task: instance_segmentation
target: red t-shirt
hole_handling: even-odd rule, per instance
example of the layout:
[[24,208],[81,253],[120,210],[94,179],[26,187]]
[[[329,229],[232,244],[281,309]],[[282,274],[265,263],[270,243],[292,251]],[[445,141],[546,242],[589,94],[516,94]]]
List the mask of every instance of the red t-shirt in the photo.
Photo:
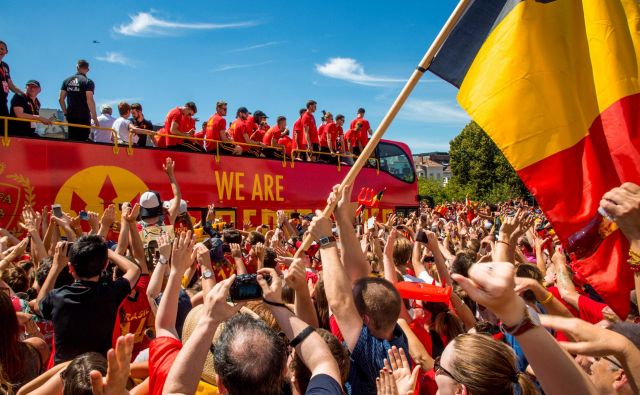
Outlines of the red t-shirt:
[[358,138],[364,148],[367,143],[369,139],[368,132],[371,128],[369,123],[366,119],[362,118],[357,118],[352,120],[350,124],[350,129],[355,130],[358,123],[362,125],[360,130],[358,133]]
[[145,332],[147,328],[153,328],[154,324],[152,320],[150,320],[151,310],[146,294],[150,278],[149,274],[142,274],[135,287],[136,294],[135,299],[131,299],[130,295],[126,297],[120,306],[119,313],[119,322],[114,329],[112,343],[114,347],[119,336],[123,336],[130,333],[134,334],[134,347],[132,355],[132,362],[139,352],[149,347],[150,339],[146,336]]
[[[208,139],[222,141],[222,134],[226,129],[226,121],[223,117],[216,113],[208,120],[204,135],[205,138]],[[217,143],[204,141],[203,144],[204,148],[208,151],[215,151],[217,147]]]
[[276,142],[281,138],[281,134],[282,132],[279,127],[278,125],[275,125],[269,129],[265,134],[262,140],[263,144],[270,146],[272,146],[272,139],[276,138]]
[[345,341],[342,334],[337,323],[337,321],[334,315],[332,314],[331,313],[329,322],[330,324],[330,330],[331,332],[341,343]]
[[282,136],[277,142],[278,144],[283,145],[285,146],[285,150],[287,155],[292,155],[292,152],[294,143],[292,139],[288,136]]
[[580,295],[578,298],[579,318],[583,320],[592,324],[595,324],[605,319],[602,310],[608,305],[593,300],[586,296]]
[[[320,144],[322,145],[323,136],[326,132],[327,123],[322,123],[318,129],[318,135]],[[325,138],[325,143],[326,141],[326,136]]]
[[149,394],[154,395],[162,395],[163,388],[172,365],[176,358],[182,347],[182,343],[177,339],[170,337],[159,337],[150,342],[149,357]]
[[293,142],[294,146],[293,147],[297,149],[304,149],[306,148],[306,144],[304,140],[305,140],[303,136],[302,120],[302,116],[297,120],[296,120],[293,126]]
[[[352,150],[355,147],[357,147],[357,143],[358,139],[357,132],[353,129],[349,129],[344,135],[344,140]],[[347,148],[346,146],[345,149]]]
[[[231,136],[234,142],[246,143],[244,135],[249,133],[246,122],[245,122],[240,119],[236,119],[231,125]],[[251,146],[245,146],[241,146],[243,151],[247,151]]]
[[254,119],[253,115],[249,116],[248,116],[246,120],[244,122],[247,128],[247,133],[250,135],[256,130],[258,129],[258,126]]
[[307,144],[306,140],[306,136],[304,134],[304,128],[307,127],[309,128],[309,135],[310,143],[315,144],[319,144],[318,132],[313,114],[308,111],[302,115],[301,121],[302,129],[303,141],[305,145]]
[[266,133],[269,129],[269,125],[262,126],[262,125],[256,129],[250,136],[251,140],[259,142],[262,142],[264,137]]
[[323,130],[324,133],[320,134],[320,146],[329,148],[332,146],[328,143],[331,141],[334,148],[336,147],[336,143],[339,133],[339,126],[335,122],[331,122],[324,125],[325,127]]
[[170,111],[167,115],[165,122],[164,129],[161,134],[168,136],[164,138],[165,142],[164,141],[165,146],[174,146],[183,142],[185,140],[182,138],[176,138],[168,137],[170,135],[171,125],[175,121],[178,125],[178,131],[185,133],[195,128],[195,120],[190,116],[184,116],[179,106]]

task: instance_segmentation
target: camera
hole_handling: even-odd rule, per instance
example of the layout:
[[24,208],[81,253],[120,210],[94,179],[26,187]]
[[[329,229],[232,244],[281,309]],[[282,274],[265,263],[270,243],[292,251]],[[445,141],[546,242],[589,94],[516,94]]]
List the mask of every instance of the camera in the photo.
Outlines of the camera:
[[[233,302],[249,300],[262,299],[262,289],[257,281],[257,274],[240,274],[242,275],[237,275],[233,283],[230,288],[230,298]],[[269,285],[271,282],[271,278],[268,274],[263,276]]]

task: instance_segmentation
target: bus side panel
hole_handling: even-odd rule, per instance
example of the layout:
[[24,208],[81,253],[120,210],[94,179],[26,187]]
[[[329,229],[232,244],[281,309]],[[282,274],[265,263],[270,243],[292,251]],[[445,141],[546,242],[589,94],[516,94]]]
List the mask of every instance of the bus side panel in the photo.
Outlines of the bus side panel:
[[[173,195],[162,166],[168,156],[176,161],[176,178],[190,207],[207,207],[211,202],[215,204],[224,220],[239,223],[249,219],[253,224],[272,223],[277,209],[305,212],[323,208],[332,186],[339,183],[350,169],[344,165],[340,170],[334,165],[296,162],[292,168],[289,160],[284,168],[282,161],[229,156],[221,156],[218,164],[214,155],[153,149],[135,149],[130,156],[125,147],[120,147],[119,152],[114,155],[113,146],[88,143],[76,143],[52,140],[19,138],[12,137],[10,147],[0,147],[0,227],[16,230],[21,208],[26,203],[40,209],[45,205],[60,203],[66,212],[76,216],[80,210],[101,212],[110,204],[118,204],[126,201],[137,202],[141,193],[149,189],[160,192],[162,199],[171,199]],[[361,187],[370,187],[376,192],[387,187],[381,206],[386,214],[395,207],[416,205],[417,185],[405,183],[383,172],[377,173],[375,169],[365,168],[356,180],[352,200],[356,200]]]

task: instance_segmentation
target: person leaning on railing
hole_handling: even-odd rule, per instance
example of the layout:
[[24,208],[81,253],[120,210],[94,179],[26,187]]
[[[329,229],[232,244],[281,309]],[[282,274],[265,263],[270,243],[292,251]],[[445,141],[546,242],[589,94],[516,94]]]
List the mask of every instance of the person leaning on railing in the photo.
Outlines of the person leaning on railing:
[[200,149],[192,142],[185,142],[184,137],[192,137],[195,133],[195,121],[193,117],[197,112],[197,108],[195,102],[187,102],[184,106],[173,108],[167,115],[164,127],[158,133],[159,135],[156,141],[158,147],[165,148],[172,148],[189,151],[196,151]]
[[[50,120],[39,115],[40,103],[37,97],[41,90],[40,82],[33,80],[29,80],[26,85],[25,93],[16,93],[11,100],[10,117],[39,121],[47,125],[52,124]],[[40,137],[36,132],[36,122],[13,121],[9,123],[9,134],[14,136],[35,137]]]

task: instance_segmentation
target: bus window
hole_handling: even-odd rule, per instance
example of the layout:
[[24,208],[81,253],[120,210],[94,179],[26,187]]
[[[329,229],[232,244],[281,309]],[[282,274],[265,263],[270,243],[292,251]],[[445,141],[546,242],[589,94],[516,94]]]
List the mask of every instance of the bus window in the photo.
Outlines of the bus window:
[[412,183],[415,181],[415,174],[414,169],[406,153],[398,146],[385,142],[380,142],[377,147],[378,153],[378,157],[380,161],[380,170],[384,171],[405,182]]

